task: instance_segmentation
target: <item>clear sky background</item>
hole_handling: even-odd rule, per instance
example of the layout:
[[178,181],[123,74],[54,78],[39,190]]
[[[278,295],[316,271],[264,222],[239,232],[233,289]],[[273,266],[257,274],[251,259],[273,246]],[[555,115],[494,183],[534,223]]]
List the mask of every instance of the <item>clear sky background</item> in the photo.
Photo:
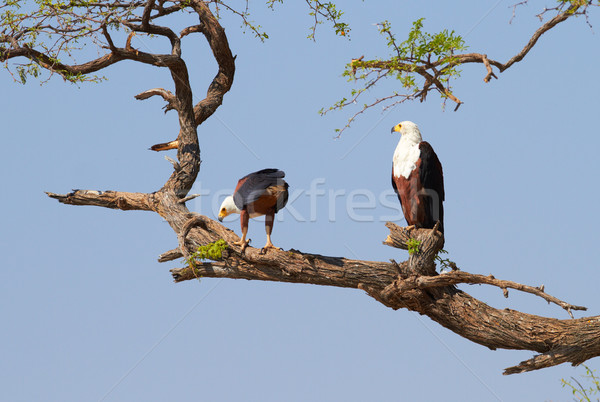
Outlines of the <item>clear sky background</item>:
[[[565,365],[525,374],[502,377],[502,370],[534,355],[528,351],[491,351],[442,328],[428,318],[406,310],[392,311],[359,290],[214,278],[174,284],[168,269],[182,266],[181,260],[159,265],[157,255],[178,245],[173,231],[157,214],[61,205],[42,192],[68,193],[72,188],[150,192],[160,189],[173,167],[148,146],[175,138],[178,129],[176,113],[162,114],[162,100],[135,101],[133,95],[153,87],[173,88],[168,71],[124,61],[102,72],[110,80],[100,85],[68,85],[56,76],[43,87],[33,80],[22,87],[5,72],[0,76],[3,155],[1,271],[0,399],[7,401],[498,401],[569,401],[572,395],[560,385],[561,378],[578,377],[584,370]],[[553,4],[535,1],[519,8],[511,25],[512,1],[366,2],[340,5],[352,29],[349,39],[336,37],[326,25],[319,28],[316,43],[306,39],[311,21],[303,2],[287,2],[272,11],[253,3],[253,17],[271,37],[264,43],[241,31],[239,20],[226,15],[223,20],[237,66],[234,84],[218,111],[198,129],[203,162],[193,192],[207,194],[187,204],[190,209],[209,216],[242,175],[269,166],[284,170],[294,198],[275,224],[273,242],[287,249],[370,260],[407,259],[407,252],[383,246],[386,218],[404,224],[390,191],[391,158],[399,136],[390,134],[391,126],[406,119],[416,122],[443,162],[446,188],[446,249],[463,270],[534,285],[544,284],[549,294],[590,309],[580,316],[600,314],[598,260],[599,138],[598,134],[600,39],[581,17],[566,21],[544,36],[528,56],[489,84],[483,83],[484,66],[467,66],[454,86],[456,95],[466,103],[455,113],[432,92],[426,103],[406,103],[382,114],[380,107],[366,114],[336,141],[334,132],[357,108],[320,117],[316,111],[347,95],[352,86],[341,75],[345,64],[355,57],[387,57],[388,51],[374,24],[387,19],[402,39],[416,18],[426,17],[424,30],[435,33],[447,27],[464,36],[470,50],[503,62],[519,51],[540,23],[534,14]],[[512,291],[506,300],[498,288],[462,285],[461,289],[495,307],[566,319],[568,313],[535,297]],[[198,102],[217,69],[202,35],[186,39],[183,49]],[[353,193],[374,194],[374,206],[350,211],[346,208]],[[250,221],[252,244],[260,247],[266,241],[262,221]],[[166,44],[135,38],[133,44],[143,50],[166,52]],[[396,91],[397,83],[389,80],[372,95]],[[308,194],[312,182],[322,194],[312,200]],[[592,9],[590,23],[600,26],[598,10]],[[239,219],[225,224],[239,233]],[[352,200],[369,204],[368,194]],[[598,359],[586,363],[599,369]]]

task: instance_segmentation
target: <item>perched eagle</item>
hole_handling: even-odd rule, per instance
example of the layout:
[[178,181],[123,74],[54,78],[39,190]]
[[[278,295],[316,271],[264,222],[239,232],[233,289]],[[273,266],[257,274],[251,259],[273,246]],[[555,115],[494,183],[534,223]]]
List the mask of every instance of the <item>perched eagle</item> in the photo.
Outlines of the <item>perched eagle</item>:
[[270,248],[279,249],[271,243],[271,235],[273,227],[274,215],[285,206],[288,200],[288,184],[282,179],[286,176],[283,171],[276,169],[265,169],[249,174],[239,180],[233,195],[227,197],[223,202],[220,209],[218,218],[221,222],[223,218],[233,213],[240,213],[242,236],[241,241],[236,245],[241,245],[243,251],[250,241],[246,239],[248,228],[249,218],[265,215],[265,226],[267,237],[267,243],[260,252],[265,252]]
[[444,189],[442,165],[430,144],[422,140],[421,134],[417,125],[409,121],[404,121],[394,126],[391,133],[400,132],[401,137],[393,155],[392,185],[400,201],[405,219],[409,225],[419,228],[433,228],[436,222],[440,221],[439,230],[443,233],[444,229],[443,222],[443,213]]

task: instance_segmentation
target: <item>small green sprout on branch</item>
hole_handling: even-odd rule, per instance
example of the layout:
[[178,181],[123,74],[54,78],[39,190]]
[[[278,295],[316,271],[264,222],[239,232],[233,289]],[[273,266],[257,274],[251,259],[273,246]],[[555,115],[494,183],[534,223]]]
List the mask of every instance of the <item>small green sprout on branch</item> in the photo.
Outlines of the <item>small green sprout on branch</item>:
[[200,262],[204,260],[211,260],[216,261],[222,259],[222,252],[229,247],[223,239],[220,239],[212,243],[198,247],[197,251],[191,254],[187,261],[186,261],[190,267],[195,267],[196,263]]
[[408,250],[409,254],[411,255],[419,253],[420,249],[421,241],[413,238],[410,238],[406,243]]

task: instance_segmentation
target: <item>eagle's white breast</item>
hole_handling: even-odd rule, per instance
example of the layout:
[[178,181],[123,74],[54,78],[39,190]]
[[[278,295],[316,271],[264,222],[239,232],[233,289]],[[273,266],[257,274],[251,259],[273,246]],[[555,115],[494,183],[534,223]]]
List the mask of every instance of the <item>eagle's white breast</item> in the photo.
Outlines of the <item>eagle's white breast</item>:
[[394,153],[393,160],[393,174],[396,178],[402,176],[407,179],[412,171],[416,168],[416,164],[420,156],[419,143],[415,143],[411,141],[403,141],[404,138],[401,138]]

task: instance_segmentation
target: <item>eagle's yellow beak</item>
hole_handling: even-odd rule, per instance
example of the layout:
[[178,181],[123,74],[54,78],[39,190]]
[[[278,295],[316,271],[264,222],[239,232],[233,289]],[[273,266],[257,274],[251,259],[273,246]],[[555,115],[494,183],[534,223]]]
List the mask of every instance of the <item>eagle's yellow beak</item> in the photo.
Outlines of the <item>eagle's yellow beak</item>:
[[400,132],[401,128],[401,124],[396,124],[398,125],[393,126],[391,130],[392,135],[395,132]]
[[219,213],[218,215],[218,219],[221,223],[225,217],[229,215],[226,210],[225,208],[222,208]]

